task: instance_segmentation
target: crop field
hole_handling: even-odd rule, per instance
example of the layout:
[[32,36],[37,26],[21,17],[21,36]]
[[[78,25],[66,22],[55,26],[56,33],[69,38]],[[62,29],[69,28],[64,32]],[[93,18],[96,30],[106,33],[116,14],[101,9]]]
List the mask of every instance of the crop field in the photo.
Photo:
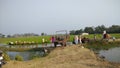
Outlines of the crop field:
[[[50,42],[50,40],[51,36],[35,36],[31,37],[24,37],[10,38],[0,38],[0,43],[6,44],[10,41],[14,42],[17,41],[25,41],[32,42],[33,41],[38,43],[39,44],[43,43],[42,42],[42,38],[44,38],[49,44]],[[110,34],[111,36],[116,38],[116,39],[120,38],[120,34]],[[90,34],[90,35],[83,36],[91,39],[95,38],[94,37],[94,34]],[[96,34],[96,38],[99,39],[103,38],[102,37],[102,34]],[[70,35],[70,40],[68,41],[73,41],[73,39],[75,35]]]
[[23,37],[11,38],[0,38],[0,43],[4,43],[4,44],[9,42],[9,41],[13,42],[18,41],[23,41],[32,42],[33,41],[39,43],[39,44],[42,43],[42,38],[43,38],[49,42],[50,42],[50,37],[52,36],[34,36],[32,37]]

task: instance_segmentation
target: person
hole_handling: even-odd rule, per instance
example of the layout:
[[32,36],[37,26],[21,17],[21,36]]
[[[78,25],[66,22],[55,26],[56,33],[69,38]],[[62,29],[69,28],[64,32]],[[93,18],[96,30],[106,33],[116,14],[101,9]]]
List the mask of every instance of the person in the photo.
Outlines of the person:
[[42,37],[42,43],[46,42],[45,41],[44,37],[43,39]]
[[74,40],[76,45],[77,43],[78,45],[78,36],[76,35]]
[[3,60],[3,56],[4,56],[2,51],[0,51],[0,68],[2,68],[2,65],[6,64],[5,60],[4,62]]
[[53,37],[52,35],[51,42],[54,43],[55,39],[54,35]]
[[51,43],[53,44],[55,41],[55,37],[53,35],[51,38]]
[[80,34],[78,41],[79,44],[82,44],[82,40],[81,42],[82,39]]
[[42,37],[42,43],[44,46],[45,41],[44,37],[43,39]]
[[112,37],[112,38],[114,42],[116,38],[114,37]]
[[106,36],[107,34],[105,30],[103,32],[103,39],[106,39]]

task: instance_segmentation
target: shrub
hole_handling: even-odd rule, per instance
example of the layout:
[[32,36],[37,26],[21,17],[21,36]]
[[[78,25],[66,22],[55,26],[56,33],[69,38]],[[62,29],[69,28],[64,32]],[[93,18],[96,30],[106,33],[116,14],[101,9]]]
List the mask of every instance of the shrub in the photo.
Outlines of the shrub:
[[10,61],[10,58],[8,54],[6,53],[2,53],[5,55],[3,57],[5,61]]
[[15,60],[19,61],[23,61],[23,57],[19,55],[16,55],[15,58]]

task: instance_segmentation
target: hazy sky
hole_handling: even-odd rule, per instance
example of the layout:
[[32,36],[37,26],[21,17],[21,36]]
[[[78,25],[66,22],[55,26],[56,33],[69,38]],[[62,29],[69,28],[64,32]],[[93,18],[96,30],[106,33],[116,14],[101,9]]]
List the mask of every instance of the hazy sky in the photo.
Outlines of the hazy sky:
[[35,33],[40,34],[43,32],[47,33],[48,34],[53,34],[56,32],[54,31],[63,30],[74,30],[83,28],[87,26],[96,26],[101,25],[110,26],[114,24],[115,25],[120,25],[120,0],[0,0],[0,33],[7,34],[26,33]]

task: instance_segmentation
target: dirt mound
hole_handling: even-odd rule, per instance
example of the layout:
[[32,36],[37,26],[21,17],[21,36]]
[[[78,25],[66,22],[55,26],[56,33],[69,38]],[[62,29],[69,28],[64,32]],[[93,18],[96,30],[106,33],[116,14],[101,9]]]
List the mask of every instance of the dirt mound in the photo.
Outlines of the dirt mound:
[[4,64],[3,68],[120,68],[120,67],[116,67],[118,66],[113,65],[106,61],[98,60],[96,56],[93,52],[93,51],[88,50],[90,49],[83,48],[80,46],[75,45],[73,46],[69,46],[62,48],[64,47],[59,47],[55,49],[46,57],[33,60],[29,61],[24,61],[20,62],[16,61],[9,61],[5,66]]

